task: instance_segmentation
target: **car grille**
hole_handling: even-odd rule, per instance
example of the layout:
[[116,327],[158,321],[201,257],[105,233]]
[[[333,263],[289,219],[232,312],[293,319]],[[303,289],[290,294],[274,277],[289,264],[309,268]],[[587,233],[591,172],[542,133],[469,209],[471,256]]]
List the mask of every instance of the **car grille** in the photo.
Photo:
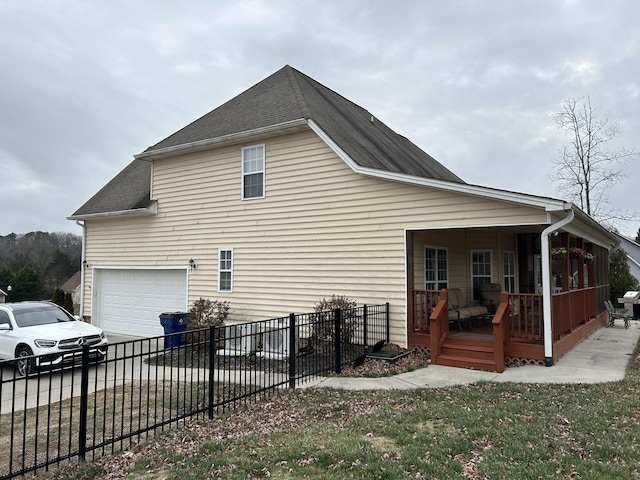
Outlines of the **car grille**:
[[80,337],[62,340],[58,344],[59,350],[71,350],[80,348],[84,345],[92,346],[101,343],[101,335],[89,335],[91,336]]

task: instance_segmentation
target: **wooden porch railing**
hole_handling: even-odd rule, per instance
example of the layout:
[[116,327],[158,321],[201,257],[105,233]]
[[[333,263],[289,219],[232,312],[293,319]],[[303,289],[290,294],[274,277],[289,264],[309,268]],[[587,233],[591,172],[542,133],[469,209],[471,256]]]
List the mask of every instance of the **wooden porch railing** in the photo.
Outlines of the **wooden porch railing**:
[[415,332],[430,333],[430,323],[429,319],[439,301],[443,291],[435,290],[412,290],[413,302],[413,318],[412,331]]
[[510,317],[509,316],[510,312],[509,305],[508,293],[503,291],[501,295],[501,302],[496,312],[492,321],[494,348],[494,358],[496,365],[496,370],[500,372],[504,371],[505,365],[504,356],[505,358],[505,341],[509,334]]
[[507,310],[507,314],[509,321],[509,334],[508,339],[511,341],[525,341],[529,342],[542,340],[544,335],[542,303],[542,294],[506,294]]
[[597,292],[595,287],[590,287],[586,288],[553,294],[552,299],[553,337],[556,341],[563,336],[572,332],[575,328],[593,318],[598,314],[597,305]]
[[447,337],[449,330],[448,303],[447,291],[443,289],[439,292],[438,301],[429,318],[430,322],[430,337],[431,361],[433,364],[437,364],[437,359],[441,352],[441,347]]
[[[542,294],[514,294],[503,292],[492,322],[495,361],[498,371],[504,368],[504,354],[516,356],[520,353],[534,356],[522,358],[535,358],[540,352],[532,350],[536,344],[541,345],[544,339],[543,298]],[[580,333],[579,327],[597,316],[604,307],[602,299],[608,291],[608,286],[601,286],[569,291],[552,295],[552,328],[554,345],[562,339],[570,338],[569,334]],[[430,347],[432,360],[435,364],[449,333],[448,302],[447,290],[412,290],[413,308],[413,332],[425,335],[426,344]]]

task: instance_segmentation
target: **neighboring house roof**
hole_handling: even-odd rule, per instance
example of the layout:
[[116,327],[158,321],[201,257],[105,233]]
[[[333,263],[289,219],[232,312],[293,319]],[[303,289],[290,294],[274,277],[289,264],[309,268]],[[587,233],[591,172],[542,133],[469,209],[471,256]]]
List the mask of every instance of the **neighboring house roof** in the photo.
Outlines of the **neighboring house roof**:
[[81,273],[79,270],[60,287],[62,291],[69,292],[73,292],[76,288],[80,286],[81,282]]
[[6,297],[7,295],[8,297],[8,294],[2,290],[0,288],[0,295],[2,295]]
[[640,281],[640,245],[634,241],[626,237],[619,235],[617,235],[621,242],[621,247],[625,252],[627,256],[627,262],[630,268],[630,272],[634,277]]

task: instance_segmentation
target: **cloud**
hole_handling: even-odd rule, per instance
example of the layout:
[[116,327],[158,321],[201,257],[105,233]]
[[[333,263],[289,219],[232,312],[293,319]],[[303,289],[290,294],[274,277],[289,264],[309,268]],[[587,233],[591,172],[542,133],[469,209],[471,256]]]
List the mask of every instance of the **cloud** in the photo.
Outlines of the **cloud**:
[[[634,133],[640,130],[640,61],[640,34],[634,23],[640,12],[638,2],[615,0],[608,2],[563,1],[518,2],[499,0],[490,3],[455,0],[445,2],[360,0],[344,2],[309,1],[173,2],[162,0],[149,4],[121,0],[99,3],[65,0],[31,2],[0,2],[0,52],[4,63],[0,75],[0,142],[2,166],[9,165],[21,188],[33,196],[13,208],[11,216],[3,215],[2,233],[77,228],[65,219],[127,164],[134,155],[206,113],[288,63],[364,107],[471,183],[555,196],[555,188],[546,178],[552,160],[565,140],[549,117],[566,97],[590,95],[594,104],[623,127],[617,145],[638,146]],[[628,177],[610,197],[618,205],[639,204],[637,169],[630,169]],[[627,228],[635,234],[637,224]]]

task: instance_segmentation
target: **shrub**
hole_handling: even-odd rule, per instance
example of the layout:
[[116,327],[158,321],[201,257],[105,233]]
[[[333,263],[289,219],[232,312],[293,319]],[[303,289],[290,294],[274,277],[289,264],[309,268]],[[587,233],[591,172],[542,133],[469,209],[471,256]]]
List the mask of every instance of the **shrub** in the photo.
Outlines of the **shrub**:
[[68,311],[71,315],[74,315],[74,307],[72,295],[69,291],[64,294],[64,303],[63,308]]
[[52,302],[64,308],[64,304],[65,294],[63,290],[59,288],[56,288],[54,292],[52,300]]
[[335,322],[334,311],[341,308],[340,333],[340,343],[344,345],[352,343],[358,322],[357,318],[354,311],[357,305],[356,301],[345,296],[338,295],[334,295],[329,299],[324,298],[317,302],[313,309],[316,314],[312,329],[312,336],[316,341],[329,342],[333,343],[335,338]]
[[205,328],[211,326],[218,326],[222,325],[228,316],[230,309],[230,305],[228,301],[224,301],[216,300],[212,301],[208,299],[200,298],[194,302],[188,313],[187,322],[189,328],[194,329]]

